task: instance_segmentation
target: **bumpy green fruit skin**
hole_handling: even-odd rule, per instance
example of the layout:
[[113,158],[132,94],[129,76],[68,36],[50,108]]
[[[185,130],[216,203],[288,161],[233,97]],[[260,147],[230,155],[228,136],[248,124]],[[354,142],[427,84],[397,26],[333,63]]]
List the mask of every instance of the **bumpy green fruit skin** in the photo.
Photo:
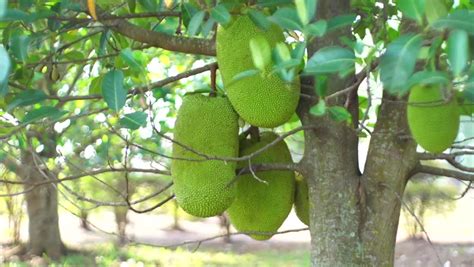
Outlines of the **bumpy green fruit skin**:
[[407,110],[408,123],[413,137],[419,145],[427,151],[434,153],[441,153],[452,145],[457,135],[459,127],[460,119],[459,109],[455,99],[447,103],[438,103],[444,99],[442,91],[439,86],[416,86],[411,89],[409,97],[409,104]]
[[[173,142],[171,170],[174,184],[173,188],[178,203],[187,213],[199,217],[208,217],[220,214],[226,210],[232,203],[235,197],[235,186],[228,186],[230,182],[235,177],[236,163],[217,160],[195,161],[174,159],[176,158],[197,159],[202,160],[203,158]],[[238,153],[238,116],[233,109],[227,98],[221,97],[207,97],[200,95],[191,95],[185,97],[177,115],[174,132],[174,140],[204,154],[223,157],[236,157]]]
[[308,187],[307,180],[302,176],[298,174],[297,173],[296,177],[295,204],[294,205],[296,214],[300,221],[309,226],[309,200]]
[[217,59],[224,84],[228,97],[238,114],[247,122],[255,126],[271,128],[278,126],[288,121],[294,113],[298,103],[300,92],[298,78],[291,83],[287,83],[280,78],[277,74],[259,74],[233,81],[234,76],[247,70],[255,69],[252,59],[249,44],[250,40],[255,37],[260,36],[267,40],[271,47],[274,47],[276,43],[284,41],[283,31],[278,26],[274,25],[267,31],[263,31],[256,26],[247,16],[237,16],[227,28],[219,27],[217,34]]
[[[267,182],[266,184],[257,180],[252,174],[248,174],[240,176],[237,181],[237,193],[235,201],[227,211],[231,222],[239,232],[259,232],[272,233],[277,231],[287,217],[292,207],[294,201],[295,179],[294,172],[290,171],[263,171],[255,173],[258,178]],[[285,142],[280,142],[252,159],[251,164],[274,163],[287,163],[292,161],[288,147]],[[265,146],[277,138],[278,136],[273,133],[267,132],[262,134],[259,142],[246,139],[240,142],[240,156],[247,155]],[[250,237],[257,240],[265,240],[271,238],[271,235],[266,235],[250,234]],[[248,162],[243,163],[239,163],[239,168],[248,167]]]

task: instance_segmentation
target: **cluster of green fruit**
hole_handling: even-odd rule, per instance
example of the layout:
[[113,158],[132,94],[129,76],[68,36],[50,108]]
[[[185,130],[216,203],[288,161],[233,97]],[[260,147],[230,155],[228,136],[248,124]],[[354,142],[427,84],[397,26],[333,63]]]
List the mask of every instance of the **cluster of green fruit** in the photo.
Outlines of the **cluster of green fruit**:
[[[263,38],[271,45],[284,41],[283,30],[275,25],[269,31],[262,31],[246,16],[238,16],[225,28],[219,28],[217,36],[217,59],[227,95],[207,96],[195,94],[185,96],[177,115],[174,132],[173,157],[171,168],[174,184],[174,191],[178,204],[189,214],[200,217],[208,217],[218,215],[226,211],[237,230],[248,233],[253,238],[259,240],[269,239],[272,233],[276,232],[288,215],[296,199],[297,214],[304,223],[308,224],[308,189],[306,183],[301,179],[296,180],[294,171],[273,170],[269,171],[239,173],[242,169],[265,163],[287,163],[292,162],[290,151],[284,141],[269,145],[279,137],[272,132],[263,132],[260,136],[249,138],[245,135],[239,136],[239,117],[253,126],[270,128],[278,126],[288,121],[295,111],[299,98],[299,90],[298,81],[287,83],[277,75],[270,72],[235,80],[234,76],[244,71],[254,68],[249,45],[251,38]],[[252,153],[264,147],[268,148],[247,161],[236,161],[231,159]]]
[[411,89],[408,102],[407,115],[409,127],[413,137],[418,144],[428,152],[436,153],[440,153],[451,147],[457,136],[460,123],[460,115],[470,115],[473,113],[474,105],[467,104],[459,105],[458,100],[453,92],[446,90],[441,86],[437,85],[421,86],[415,86]]

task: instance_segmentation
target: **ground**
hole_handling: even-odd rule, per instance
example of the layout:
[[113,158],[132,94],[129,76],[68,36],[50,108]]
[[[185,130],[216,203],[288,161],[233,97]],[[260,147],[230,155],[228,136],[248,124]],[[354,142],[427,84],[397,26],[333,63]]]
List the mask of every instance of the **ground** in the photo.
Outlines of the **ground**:
[[[89,232],[79,228],[79,219],[64,211],[60,215],[61,232],[64,242],[74,251],[62,261],[63,265],[134,266],[148,265],[175,266],[189,266],[190,262],[194,266],[309,266],[309,233],[305,231],[275,236],[271,240],[263,242],[255,241],[245,236],[232,236],[232,243],[227,243],[221,238],[207,242],[189,244],[177,247],[173,246],[188,241],[202,239],[223,233],[217,218],[194,221],[181,221],[184,231],[170,230],[173,221],[171,216],[160,214],[129,214],[130,224],[128,230],[129,240],[136,242],[152,243],[163,248],[132,245],[119,249],[111,245],[116,237],[108,233],[101,232],[98,228],[113,231],[115,227],[112,213],[102,212],[93,215],[90,220],[97,228]],[[417,239],[409,238],[403,226],[406,222],[402,219],[396,250],[396,259],[395,266],[467,266],[474,266],[474,214],[471,210],[474,206],[474,194],[472,193],[457,203],[456,210],[446,215],[431,214],[424,225],[433,243],[431,246],[421,234]],[[5,217],[0,216],[0,246],[0,266],[11,249],[4,237],[7,226]],[[306,227],[292,214],[280,230],[292,229]],[[27,236],[25,226],[21,236]]]

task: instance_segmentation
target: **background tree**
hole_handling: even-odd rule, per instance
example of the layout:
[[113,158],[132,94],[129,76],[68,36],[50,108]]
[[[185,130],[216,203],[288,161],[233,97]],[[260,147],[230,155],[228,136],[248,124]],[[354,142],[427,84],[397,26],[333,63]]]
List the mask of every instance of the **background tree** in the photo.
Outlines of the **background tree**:
[[[3,164],[22,178],[27,203],[30,226],[30,252],[58,257],[63,251],[58,229],[57,194],[63,182],[108,172],[124,173],[125,192],[118,190],[121,201],[114,204],[127,206],[136,212],[148,212],[173,198],[171,194],[139,211],[133,205],[152,199],[169,188],[169,183],[149,196],[130,199],[128,172],[145,172],[169,175],[170,147],[175,114],[184,94],[191,92],[210,92],[216,74],[214,33],[217,24],[226,25],[238,11],[247,14],[258,27],[265,28],[273,22],[286,30],[290,56],[277,48],[273,70],[284,78],[301,69],[301,95],[296,117],[276,131],[285,131],[281,138],[304,133],[304,151],[300,160],[292,165],[258,166],[263,169],[288,168],[304,175],[309,182],[310,200],[311,259],[314,266],[368,265],[383,266],[393,264],[395,241],[403,194],[407,181],[418,172],[450,177],[473,183],[474,169],[456,160],[460,156],[474,153],[473,148],[461,140],[444,153],[429,153],[417,148],[407,124],[408,91],[417,86],[443,85],[447,94],[441,104],[454,100],[462,104],[462,112],[471,115],[474,96],[472,58],[468,49],[472,42],[474,14],[471,1],[418,0],[410,1],[341,0],[222,1],[159,1],[151,0],[119,2],[87,0],[20,1],[0,4],[2,44],[0,51],[0,121],[1,157]],[[431,167],[425,162],[439,159],[447,162],[455,168]],[[361,153],[358,145],[366,138],[370,140],[367,154]],[[210,71],[210,78],[189,78]],[[253,54],[254,59],[261,57],[264,51],[256,49]],[[240,76],[256,75],[257,70],[250,70]],[[217,78],[217,88],[225,90]],[[19,183],[4,178],[3,183]],[[152,69],[157,66],[167,66],[163,69]]]

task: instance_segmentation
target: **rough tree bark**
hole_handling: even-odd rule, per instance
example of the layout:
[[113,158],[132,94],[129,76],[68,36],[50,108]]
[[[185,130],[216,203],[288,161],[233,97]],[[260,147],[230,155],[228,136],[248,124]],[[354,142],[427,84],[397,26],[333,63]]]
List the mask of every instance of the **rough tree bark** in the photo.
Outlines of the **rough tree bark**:
[[[25,194],[25,198],[27,206],[27,210],[29,221],[29,234],[28,253],[41,256],[45,253],[49,258],[57,259],[62,255],[65,249],[61,241],[58,220],[58,206],[57,191],[54,184],[49,184],[42,186],[38,186]],[[51,178],[53,174],[45,168],[41,170],[41,164],[33,159],[33,152],[25,151],[22,156],[21,177],[24,182],[30,183],[38,183]],[[24,190],[29,190],[31,186],[26,184]]]
[[[393,266],[396,236],[401,205],[401,199],[406,183],[417,164],[415,143],[405,137],[409,134],[405,114],[406,104],[394,101],[389,96],[385,96],[371,140],[364,173],[360,173],[358,159],[358,138],[355,129],[358,125],[358,110],[357,95],[352,93],[329,100],[330,105],[345,105],[353,115],[353,125],[338,123],[325,117],[314,117],[308,112],[313,102],[306,100],[301,101],[298,112],[303,125],[313,125],[317,128],[305,132],[305,152],[301,164],[303,175],[308,178],[310,194],[311,262],[313,266]],[[327,19],[340,15],[350,13],[350,0],[334,0],[332,1],[320,1],[318,5],[318,18]],[[351,36],[350,28],[346,28],[330,34],[323,39],[319,39],[309,44],[308,51],[310,56],[321,47],[339,44],[339,36]],[[336,76],[329,79],[328,88],[329,94],[342,90],[355,81],[353,76],[342,79]],[[308,78],[303,80],[304,84],[312,85],[314,81]],[[315,95],[313,90],[303,89],[304,93]]]

